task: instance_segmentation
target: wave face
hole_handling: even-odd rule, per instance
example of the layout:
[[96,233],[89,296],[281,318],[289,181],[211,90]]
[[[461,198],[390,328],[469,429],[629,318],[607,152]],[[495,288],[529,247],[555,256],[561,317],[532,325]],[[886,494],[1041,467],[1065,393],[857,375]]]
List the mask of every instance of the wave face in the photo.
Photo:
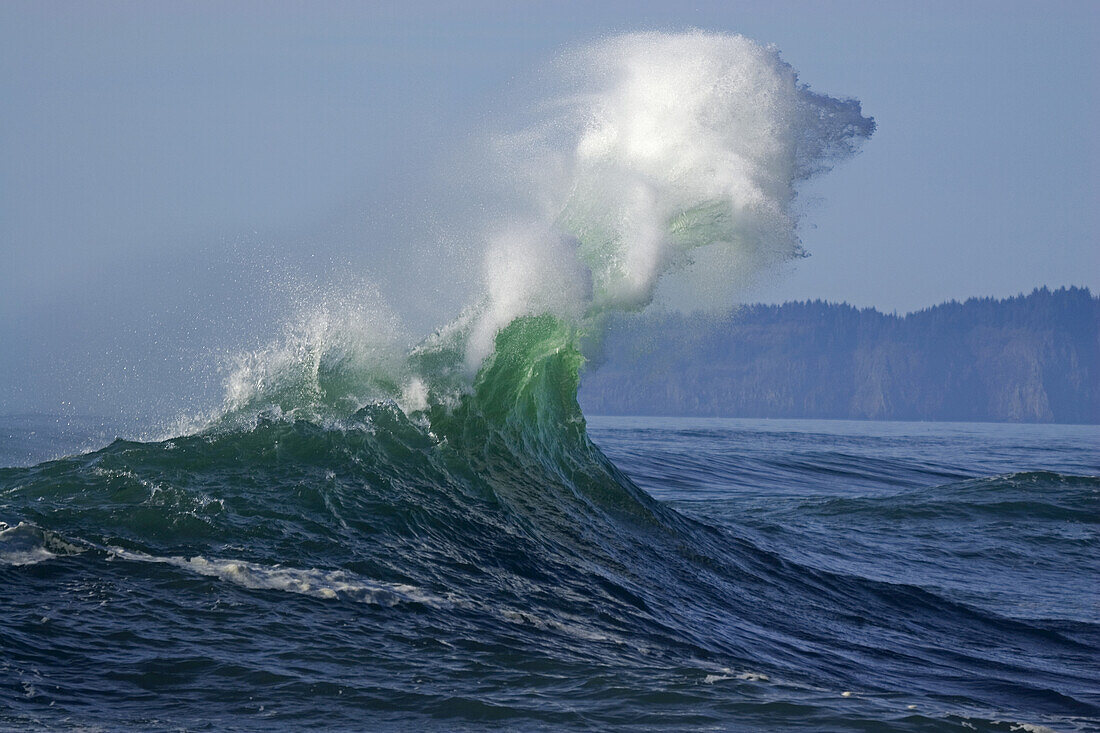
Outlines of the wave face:
[[[282,416],[153,443],[116,442],[99,451],[30,467],[0,470],[0,494],[11,526],[0,531],[0,604],[4,609],[4,724],[32,727],[45,721],[113,728],[323,726],[336,728],[426,726],[454,729],[756,728],[781,729],[1013,730],[1017,720],[1085,731],[1100,718],[1093,683],[1100,624],[1081,584],[1092,566],[1100,478],[1048,471],[969,479],[962,463],[991,449],[987,440],[945,455],[940,435],[901,460],[909,435],[883,446],[881,436],[779,435],[761,426],[739,431],[643,428],[601,434],[612,455],[672,505],[650,498],[591,442],[575,399],[580,353],[570,346],[573,329],[545,315],[520,319],[503,330],[471,393],[448,409],[436,405],[417,422],[392,403],[372,404],[335,425]],[[1039,436],[1036,454],[1088,460],[1088,447],[1051,445]],[[990,583],[974,582],[975,565]]]
[[[548,317],[522,320],[503,331],[473,394],[432,423],[416,424],[393,404],[376,403],[335,426],[282,418],[153,443],[116,442],[99,451],[30,467],[0,470],[0,494],[10,526],[0,531],[0,643],[4,646],[1,727],[101,726],[107,729],[325,727],[333,728],[546,729],[996,730],[1095,729],[1100,710],[1094,687],[1100,624],[1090,598],[1100,478],[1049,471],[969,478],[966,462],[986,460],[997,438],[980,434],[958,449],[954,436],[839,435],[756,424],[743,429],[640,424],[596,433],[609,452],[663,502],[638,487],[591,442],[574,401],[578,352],[554,347],[567,329]],[[1093,435],[1069,448],[1032,435],[1032,450],[1047,462],[1089,459]],[[1015,436],[1001,448],[1020,452]]]
[[[853,151],[874,127],[855,104],[810,93],[774,52],[737,36],[636,34],[609,40],[566,58],[576,89],[542,123],[500,142],[505,157],[521,143],[540,174],[513,165],[537,205],[487,239],[484,295],[451,324],[408,351],[381,319],[325,302],[268,348],[242,356],[229,378],[224,408],[197,428],[158,442],[117,441],[101,450],[32,467],[0,470],[5,525],[0,531],[2,724],[21,726],[296,728],[642,728],[784,727],[820,730],[888,725],[917,731],[952,724],[1006,731],[1000,713],[1077,721],[1098,715],[1086,683],[1097,644],[1095,620],[1013,620],[913,584],[836,571],[769,546],[754,528],[703,522],[650,497],[591,442],[576,397],[585,350],[596,348],[603,314],[649,304],[665,280],[755,268],[799,253],[791,209],[796,183]],[[1098,488],[1083,477],[1072,485],[1087,498]]]

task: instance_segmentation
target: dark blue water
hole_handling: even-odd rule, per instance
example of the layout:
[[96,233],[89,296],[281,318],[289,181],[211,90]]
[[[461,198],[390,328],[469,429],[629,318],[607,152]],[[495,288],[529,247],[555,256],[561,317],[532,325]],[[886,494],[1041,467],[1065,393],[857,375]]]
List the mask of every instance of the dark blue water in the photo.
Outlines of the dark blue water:
[[116,442],[101,451],[34,465],[96,439],[96,426],[51,419],[6,419],[0,427],[4,460],[24,467],[0,470],[0,475],[0,650],[0,728],[138,730],[392,729],[471,730],[1100,730],[1100,477],[1100,427],[612,418],[589,419],[590,444],[570,413],[549,433],[500,419],[486,401],[480,412],[427,431],[391,407],[374,407],[337,426],[279,419],[157,443]]

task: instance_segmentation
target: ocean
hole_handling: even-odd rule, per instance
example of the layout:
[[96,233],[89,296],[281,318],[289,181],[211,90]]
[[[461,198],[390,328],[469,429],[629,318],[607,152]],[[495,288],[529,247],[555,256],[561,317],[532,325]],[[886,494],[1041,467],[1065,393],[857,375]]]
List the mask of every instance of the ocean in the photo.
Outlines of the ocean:
[[[475,179],[492,179],[501,193],[471,227],[471,269],[481,262],[483,281],[465,309],[425,338],[405,338],[393,312],[361,286],[286,287],[303,299],[276,340],[220,364],[225,396],[216,408],[190,410],[154,432],[117,431],[92,419],[4,418],[0,429],[0,654],[0,728],[23,730],[413,730],[1100,731],[1100,619],[1096,590],[1100,476],[1097,427],[587,419],[576,399],[582,375],[599,365],[609,317],[655,305],[689,311],[731,303],[744,284],[803,254],[797,186],[857,152],[876,127],[857,102],[812,92],[774,49],[739,36],[692,31],[614,35],[568,53],[548,72],[564,89],[536,101],[528,128],[494,136]],[[436,284],[425,282],[407,298],[429,304]],[[143,354],[119,353],[119,370]],[[179,385],[156,384],[168,399]],[[118,404],[119,415],[148,406]]]
[[[596,417],[586,421],[575,411],[553,435],[469,415],[445,437],[405,419],[393,405],[377,405],[338,425],[274,419],[157,442],[114,441],[102,449],[0,472],[0,708],[0,728],[23,730],[535,730],[1080,731],[1100,729],[1100,610],[1097,605],[1100,427],[1089,426]],[[4,418],[1,447],[9,461],[26,463],[103,436],[95,421]]]

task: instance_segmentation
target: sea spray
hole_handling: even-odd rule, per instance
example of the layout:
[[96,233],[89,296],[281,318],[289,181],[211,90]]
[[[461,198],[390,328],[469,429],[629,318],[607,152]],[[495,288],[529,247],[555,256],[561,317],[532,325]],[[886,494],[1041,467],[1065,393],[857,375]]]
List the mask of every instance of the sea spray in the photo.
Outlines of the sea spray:
[[740,36],[697,31],[677,34],[639,33],[612,37],[565,54],[549,69],[552,91],[532,105],[536,118],[521,130],[492,136],[489,176],[508,189],[515,213],[483,223],[482,292],[458,318],[421,343],[405,361],[379,358],[377,343],[361,336],[370,328],[327,316],[304,331],[297,325],[283,342],[241,358],[229,381],[226,412],[238,415],[267,410],[348,414],[374,401],[388,399],[417,414],[434,404],[454,405],[473,390],[476,374],[493,351],[497,334],[516,319],[547,315],[595,343],[608,312],[645,308],[665,278],[687,279],[691,307],[727,305],[734,289],[758,272],[802,253],[793,206],[798,183],[857,151],[875,127],[855,100],[838,100],[809,90],[775,49]]
[[721,267],[718,275],[733,283],[744,280],[737,268],[763,268],[801,253],[792,206],[797,183],[855,152],[874,129],[874,121],[862,116],[858,101],[833,99],[810,91],[773,47],[765,47],[741,36],[696,32],[680,34],[644,33],[614,37],[565,55],[554,68],[563,89],[545,105],[546,119],[499,141],[504,179],[521,179],[543,213],[545,225],[577,241],[577,256],[591,270],[594,288],[590,309],[639,308],[649,303],[660,279],[673,271],[702,275],[693,265],[702,258]]

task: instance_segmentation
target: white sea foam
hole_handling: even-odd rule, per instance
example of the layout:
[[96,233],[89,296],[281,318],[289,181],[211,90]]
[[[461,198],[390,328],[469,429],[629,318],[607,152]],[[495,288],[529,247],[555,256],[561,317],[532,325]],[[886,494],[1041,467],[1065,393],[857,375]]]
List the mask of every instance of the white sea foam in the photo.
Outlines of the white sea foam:
[[342,599],[380,606],[391,606],[403,603],[418,603],[432,605],[448,605],[444,599],[428,595],[411,586],[369,580],[339,570],[302,569],[279,566],[269,566],[241,560],[174,556],[163,557],[112,547],[111,554],[126,560],[169,564],[207,577],[212,577],[248,588],[289,592],[325,599]]
[[0,564],[15,566],[32,565],[61,556],[75,554],[82,552],[81,548],[64,541],[52,533],[44,531],[33,524],[22,522],[12,527],[0,521]]
[[45,546],[43,533],[36,527],[25,523],[21,523],[13,527],[0,528],[0,563],[14,566],[31,565],[55,557],[55,554],[47,550]]
[[709,674],[703,679],[704,684],[713,684],[717,682],[736,679],[741,681],[762,682],[771,682],[769,675],[748,671],[743,671],[739,672],[729,668],[723,668],[719,674]]

